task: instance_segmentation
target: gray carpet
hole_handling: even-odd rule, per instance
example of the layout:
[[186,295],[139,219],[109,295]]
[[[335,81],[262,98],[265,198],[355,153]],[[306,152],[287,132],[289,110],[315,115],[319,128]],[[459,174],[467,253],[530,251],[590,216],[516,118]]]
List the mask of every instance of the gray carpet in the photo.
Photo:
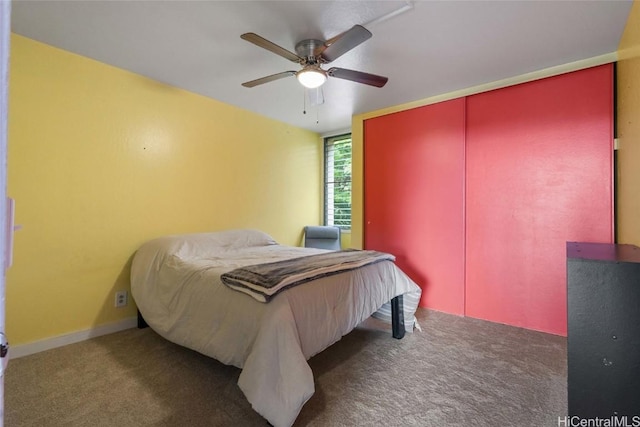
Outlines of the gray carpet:
[[[558,426],[558,416],[566,416],[566,338],[420,309],[417,314],[424,331],[408,335],[402,340],[395,340],[378,322],[369,322],[358,328],[331,347],[310,360],[316,383],[316,392],[301,411],[295,426]],[[268,426],[267,422],[253,411],[236,384],[240,370],[168,342],[148,329],[132,329],[11,361],[5,377],[5,426]]]

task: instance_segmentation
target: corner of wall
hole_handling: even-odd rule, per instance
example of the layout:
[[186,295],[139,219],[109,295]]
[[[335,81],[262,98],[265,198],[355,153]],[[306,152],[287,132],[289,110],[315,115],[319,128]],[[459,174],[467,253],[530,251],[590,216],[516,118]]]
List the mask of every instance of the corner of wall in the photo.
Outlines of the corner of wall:
[[357,115],[352,117],[352,215],[352,224],[350,240],[350,244],[352,248],[362,249],[364,244],[363,224],[364,220],[364,206],[363,202],[364,192],[364,174],[364,145],[364,115]]
[[632,6],[626,26],[619,45],[618,55],[619,59],[617,70],[617,123],[619,148],[618,149],[618,169],[616,179],[617,192],[618,196],[616,207],[617,211],[617,234],[619,243],[634,244],[640,246],[640,224],[637,220],[640,209],[640,119],[640,53],[640,2],[635,1]]

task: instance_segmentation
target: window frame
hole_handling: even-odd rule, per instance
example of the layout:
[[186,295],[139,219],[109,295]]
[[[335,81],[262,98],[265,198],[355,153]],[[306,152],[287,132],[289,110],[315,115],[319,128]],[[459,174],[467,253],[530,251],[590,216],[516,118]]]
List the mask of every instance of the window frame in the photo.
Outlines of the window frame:
[[[337,226],[343,231],[351,232],[352,224],[352,186],[353,180],[352,173],[353,169],[352,144],[352,132],[345,132],[338,134],[324,137],[323,146],[323,163],[324,167],[323,186],[323,224],[328,225]],[[349,172],[349,180],[344,180],[339,182],[349,184],[349,190],[348,225],[340,224],[335,224],[335,201],[330,209],[329,201],[330,201],[330,187],[333,183],[334,189],[333,193],[335,193],[336,180],[329,181],[331,172],[336,169],[334,163],[329,164],[330,158],[330,154],[334,150],[330,148],[336,143],[344,140],[349,139],[349,147],[351,162],[351,169]],[[330,216],[330,210],[334,211]],[[330,221],[331,217],[334,220]]]

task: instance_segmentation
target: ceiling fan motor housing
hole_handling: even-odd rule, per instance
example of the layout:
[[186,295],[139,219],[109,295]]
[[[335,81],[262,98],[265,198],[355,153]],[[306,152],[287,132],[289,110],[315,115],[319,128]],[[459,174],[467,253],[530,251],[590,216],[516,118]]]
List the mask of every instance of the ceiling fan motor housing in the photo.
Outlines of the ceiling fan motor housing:
[[306,39],[299,42],[295,45],[295,50],[297,55],[305,59],[305,64],[315,64],[321,62],[321,58],[320,54],[315,52],[321,52],[325,46],[324,41],[315,39]]

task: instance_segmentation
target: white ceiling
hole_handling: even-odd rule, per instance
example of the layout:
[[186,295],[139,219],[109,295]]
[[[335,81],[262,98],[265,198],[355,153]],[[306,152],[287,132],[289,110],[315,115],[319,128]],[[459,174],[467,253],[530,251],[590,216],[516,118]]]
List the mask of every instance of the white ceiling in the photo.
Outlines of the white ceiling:
[[[300,127],[323,133],[350,128],[352,115],[405,103],[616,51],[632,2],[625,1],[295,1],[35,1],[18,0],[12,3],[12,29],[15,33],[230,104]],[[299,40],[310,38],[328,39],[350,28],[355,24],[365,25],[374,36],[330,65],[387,76],[390,80],[384,88],[376,88],[331,77],[323,87],[325,103],[316,107],[307,105],[307,114],[303,114],[305,97],[303,88],[291,77],[249,89],[241,86],[242,82],[288,70],[298,70],[298,65],[241,39],[242,33],[253,32],[291,51]]]

